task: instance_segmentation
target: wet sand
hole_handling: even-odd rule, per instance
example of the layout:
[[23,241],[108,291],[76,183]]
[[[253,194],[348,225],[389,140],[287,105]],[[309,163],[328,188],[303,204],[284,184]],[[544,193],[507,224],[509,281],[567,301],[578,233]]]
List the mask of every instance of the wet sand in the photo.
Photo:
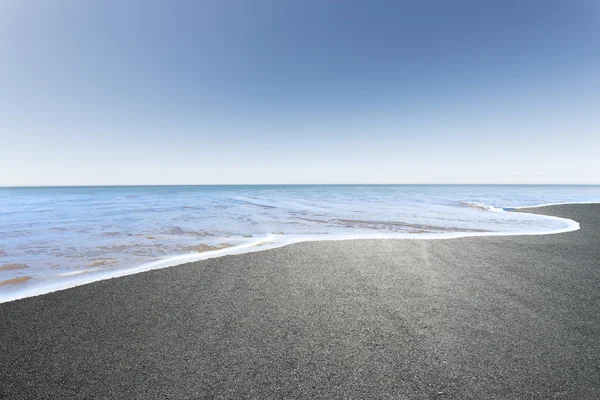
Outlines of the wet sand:
[[26,282],[32,278],[28,276],[22,276],[24,277],[19,277],[6,280],[0,281],[0,286],[14,285],[18,285],[23,283]]
[[29,267],[25,264],[3,264],[5,265],[0,265],[0,271],[9,271],[20,270],[28,268]]
[[571,218],[581,223],[581,230],[556,235],[483,237],[442,240],[362,240],[300,243],[268,251],[223,257],[99,282],[41,296],[0,304],[0,398],[15,399],[56,398],[325,398],[522,399],[527,398],[600,399],[600,205],[570,205],[530,209],[531,212]]

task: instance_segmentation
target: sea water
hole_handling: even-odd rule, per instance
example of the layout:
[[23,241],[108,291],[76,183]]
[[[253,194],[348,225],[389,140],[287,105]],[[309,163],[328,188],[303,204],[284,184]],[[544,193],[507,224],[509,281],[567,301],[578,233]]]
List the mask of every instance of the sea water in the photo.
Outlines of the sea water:
[[255,251],[307,240],[378,238],[440,239],[466,236],[544,234],[564,232],[577,229],[578,222],[555,217],[504,211],[513,208],[546,204],[592,202],[600,202],[600,186],[447,185],[268,185],[264,186],[165,186],[0,188],[0,302],[62,289],[89,282],[221,255]]

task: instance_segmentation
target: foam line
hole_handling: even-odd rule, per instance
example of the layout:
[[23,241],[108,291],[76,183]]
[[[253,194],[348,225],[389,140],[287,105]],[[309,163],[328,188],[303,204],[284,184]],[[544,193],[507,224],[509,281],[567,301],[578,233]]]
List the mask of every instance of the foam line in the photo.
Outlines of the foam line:
[[[579,223],[573,220],[554,216],[536,214],[536,217],[545,219],[558,220],[565,224],[564,228],[542,231],[518,232],[451,232],[418,234],[402,233],[382,233],[347,235],[349,234],[329,235],[270,235],[239,245],[222,249],[200,253],[191,253],[178,255],[126,269],[105,271],[98,270],[72,275],[44,285],[23,288],[17,291],[10,291],[0,295],[0,303],[7,302],[29,297],[45,294],[95,282],[183,264],[187,263],[230,255],[267,250],[301,242],[331,240],[386,239],[434,240],[463,238],[467,237],[544,235],[571,232],[580,229]],[[513,210],[558,205],[581,204],[600,204],[596,202],[584,202],[580,203],[563,203],[516,207],[499,209],[494,207],[482,206],[495,212],[507,212],[504,210]]]
[[566,205],[585,205],[600,204],[600,202],[564,202],[562,203],[547,203],[538,205],[528,206],[506,207],[502,208],[505,210],[515,210],[519,209],[538,208],[551,206]]

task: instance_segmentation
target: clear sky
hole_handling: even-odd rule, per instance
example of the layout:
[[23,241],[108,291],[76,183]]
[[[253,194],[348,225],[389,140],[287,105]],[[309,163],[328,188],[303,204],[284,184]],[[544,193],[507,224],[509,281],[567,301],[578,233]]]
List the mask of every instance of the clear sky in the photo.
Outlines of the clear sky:
[[232,0],[172,1],[136,0],[0,0],[0,185],[192,184],[271,183],[600,183],[600,2],[596,0],[535,0],[472,1]]

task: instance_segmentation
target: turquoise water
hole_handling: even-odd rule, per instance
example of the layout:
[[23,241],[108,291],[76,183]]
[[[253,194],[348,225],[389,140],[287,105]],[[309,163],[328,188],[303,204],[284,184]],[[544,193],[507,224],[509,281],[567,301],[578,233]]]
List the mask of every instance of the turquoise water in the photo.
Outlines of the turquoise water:
[[425,238],[429,239],[498,234],[537,234],[561,232],[576,229],[578,224],[570,220],[519,213],[506,213],[501,209],[552,203],[600,202],[600,186],[509,186],[455,185],[316,185],[312,186],[184,186],[0,188],[0,284],[0,301],[42,293],[92,281],[219,255],[259,250],[305,240],[367,238]]

